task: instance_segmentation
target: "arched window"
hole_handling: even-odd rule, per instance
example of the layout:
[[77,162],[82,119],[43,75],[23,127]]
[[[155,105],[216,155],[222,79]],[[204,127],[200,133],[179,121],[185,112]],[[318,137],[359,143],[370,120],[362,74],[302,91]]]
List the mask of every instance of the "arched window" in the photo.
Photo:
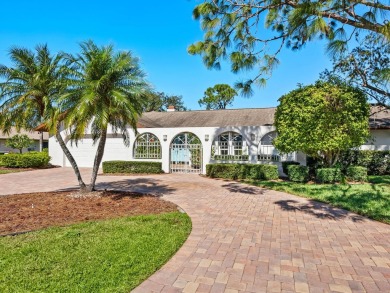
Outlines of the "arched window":
[[275,131],[266,134],[261,138],[260,143],[258,149],[258,160],[275,161],[280,161],[280,157],[279,153],[273,144],[273,140],[276,138],[277,134]]
[[247,145],[243,138],[241,134],[234,132],[226,132],[219,135],[214,142],[212,149],[212,155],[213,159],[220,160],[248,160],[248,152]]
[[137,137],[134,147],[134,158],[139,159],[161,159],[161,145],[159,140],[154,134],[150,133],[143,133]]
[[275,130],[264,135],[261,139],[258,149],[258,160],[263,161],[296,161],[296,152],[284,154],[280,154],[273,144],[274,139],[277,137],[277,133]]

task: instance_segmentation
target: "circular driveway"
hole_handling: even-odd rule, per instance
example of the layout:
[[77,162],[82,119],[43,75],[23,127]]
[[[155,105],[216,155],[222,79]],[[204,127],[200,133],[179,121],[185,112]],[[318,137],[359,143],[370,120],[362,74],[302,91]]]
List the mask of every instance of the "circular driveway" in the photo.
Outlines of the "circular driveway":
[[[97,188],[120,189],[157,193],[167,200],[174,202],[187,212],[192,219],[193,227],[191,234],[183,246],[169,262],[137,288],[135,292],[390,292],[390,226],[323,204],[287,194],[228,181],[209,179],[196,175],[174,174],[143,176],[99,176]],[[71,168],[58,168],[45,170],[0,175],[0,195],[26,192],[60,190],[76,187],[77,182]],[[81,169],[87,179],[90,169]]]

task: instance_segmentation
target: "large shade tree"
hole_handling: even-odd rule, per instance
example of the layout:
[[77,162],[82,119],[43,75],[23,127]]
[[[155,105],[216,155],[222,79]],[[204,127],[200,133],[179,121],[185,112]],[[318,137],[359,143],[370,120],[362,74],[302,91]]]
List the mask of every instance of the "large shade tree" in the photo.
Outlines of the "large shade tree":
[[149,92],[146,96],[146,98],[144,101],[143,111],[146,112],[155,111],[162,112],[167,111],[168,107],[170,106],[174,106],[177,111],[187,111],[187,107],[184,104],[182,96],[178,95],[169,95],[163,92],[159,92],[151,91],[153,92]]
[[226,109],[226,107],[232,104],[235,96],[237,95],[237,92],[227,84],[216,84],[215,86],[207,88],[207,89],[204,93],[204,97],[198,101],[200,106],[206,106],[206,110],[211,110]]
[[313,157],[322,158],[326,166],[333,166],[337,161],[341,151],[362,145],[367,139],[369,135],[369,126],[368,122],[369,112],[369,106],[366,100],[364,93],[357,89],[341,83],[335,84],[323,82],[317,82],[316,84],[307,86],[302,86],[281,97],[275,115],[275,124],[278,135],[274,142],[275,147],[283,153],[289,153],[297,151],[301,151],[306,154]]
[[[45,121],[47,115],[52,109],[54,100],[64,88],[64,71],[61,62],[62,58],[60,54],[56,55],[51,55],[47,45],[40,45],[35,48],[35,51],[19,47],[14,47],[9,50],[9,54],[11,61],[11,66],[0,65],[0,78],[2,79],[0,83],[0,127],[5,133],[9,133],[12,127],[16,127],[17,131],[23,128],[33,131],[36,126]],[[43,140],[43,134],[41,131],[40,150],[42,150]]]
[[[324,38],[329,40],[328,50],[333,53],[344,48],[355,32],[371,32],[390,40],[390,23],[387,18],[387,13],[390,9],[388,1],[331,1],[327,0],[313,1],[294,0],[290,1],[238,0],[205,0],[200,4],[196,6],[193,12],[195,19],[200,19],[202,28],[205,32],[204,39],[191,45],[188,50],[190,54],[198,54],[202,56],[205,65],[209,68],[220,68],[222,60],[227,59],[231,64],[231,70],[236,73],[245,70],[257,69],[252,79],[236,83],[237,88],[241,89],[243,94],[250,94],[252,84],[264,85],[275,67],[279,62],[277,56],[283,47],[286,46],[294,50],[299,49],[308,42],[318,38]],[[268,30],[263,29],[263,24]]]
[[99,47],[91,41],[80,44],[81,52],[76,55],[66,55],[66,59],[71,70],[72,82],[66,94],[62,95],[61,102],[67,110],[65,120],[65,127],[70,127],[70,139],[75,143],[84,137],[87,132],[92,134],[93,143],[97,143],[97,147],[90,184],[86,187],[85,191],[94,191],[98,171],[104,152],[108,131],[110,127],[113,133],[121,133],[125,143],[129,143],[128,126],[135,130],[138,118],[142,114],[143,106],[142,101],[150,90],[138,63],[138,59],[133,56],[131,52],[115,52],[112,45]]
[[390,42],[384,38],[372,33],[362,37],[358,34],[355,39],[358,45],[349,51],[347,48],[333,57],[333,69],[322,73],[323,80],[331,80],[335,78],[345,80],[354,86],[358,87],[373,101],[380,105],[390,107]]

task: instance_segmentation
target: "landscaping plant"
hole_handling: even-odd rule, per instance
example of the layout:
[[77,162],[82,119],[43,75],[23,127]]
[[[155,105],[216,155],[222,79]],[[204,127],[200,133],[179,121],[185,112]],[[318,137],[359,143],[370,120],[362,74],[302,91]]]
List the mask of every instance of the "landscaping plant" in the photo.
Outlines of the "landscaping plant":
[[369,135],[369,127],[368,123],[369,107],[364,94],[359,90],[342,83],[335,84],[319,81],[313,85],[302,86],[281,97],[275,115],[275,124],[278,135],[274,140],[274,144],[277,149],[283,153],[290,153],[300,151],[314,158],[321,158],[326,167],[332,167],[338,162],[341,152],[364,144]]
[[33,144],[33,140],[28,137],[27,135],[23,134],[17,134],[13,136],[6,140],[6,146],[7,146],[13,149],[18,149],[20,154],[22,154],[22,152],[23,148],[27,148]]
[[351,166],[347,168],[346,175],[348,181],[365,182],[367,182],[368,178],[367,172],[367,168],[366,167],[356,166]]
[[321,183],[334,183],[341,182],[343,178],[343,176],[340,168],[321,168],[316,170],[316,180]]
[[133,174],[131,173],[157,174],[162,173],[162,163],[160,162],[133,161],[106,161],[102,163],[103,167],[103,173],[126,173]]
[[293,181],[294,182],[307,182],[309,179],[309,170],[307,166],[303,166],[294,164],[287,166],[289,180]]

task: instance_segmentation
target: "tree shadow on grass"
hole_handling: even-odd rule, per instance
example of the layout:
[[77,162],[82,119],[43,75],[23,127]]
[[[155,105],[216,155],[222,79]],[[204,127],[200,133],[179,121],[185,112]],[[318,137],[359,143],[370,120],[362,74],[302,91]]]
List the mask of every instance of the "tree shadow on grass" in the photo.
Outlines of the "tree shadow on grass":
[[[296,194],[312,199],[307,207],[300,207],[308,213],[319,214],[319,217],[326,216],[332,217],[336,219],[340,218],[351,217],[346,211],[342,213],[341,209],[345,209],[373,219],[388,223],[390,223],[390,190],[387,185],[377,184],[362,184],[346,185],[337,184],[333,185],[313,185],[309,188],[302,185],[291,185],[287,191]],[[332,207],[319,202],[329,203]],[[356,217],[352,216],[352,220],[356,220]],[[318,205],[313,203],[318,201]]]
[[318,218],[323,219],[330,219],[337,220],[350,219],[355,222],[364,221],[365,219],[364,217],[351,213],[343,209],[331,206],[314,200],[310,200],[306,203],[299,202],[294,200],[282,200],[274,202],[282,208],[282,210],[289,211],[296,211],[312,215]]
[[[383,175],[381,176],[369,176],[369,182],[373,184],[381,184],[390,185],[390,175]],[[390,189],[390,186],[389,187]]]

